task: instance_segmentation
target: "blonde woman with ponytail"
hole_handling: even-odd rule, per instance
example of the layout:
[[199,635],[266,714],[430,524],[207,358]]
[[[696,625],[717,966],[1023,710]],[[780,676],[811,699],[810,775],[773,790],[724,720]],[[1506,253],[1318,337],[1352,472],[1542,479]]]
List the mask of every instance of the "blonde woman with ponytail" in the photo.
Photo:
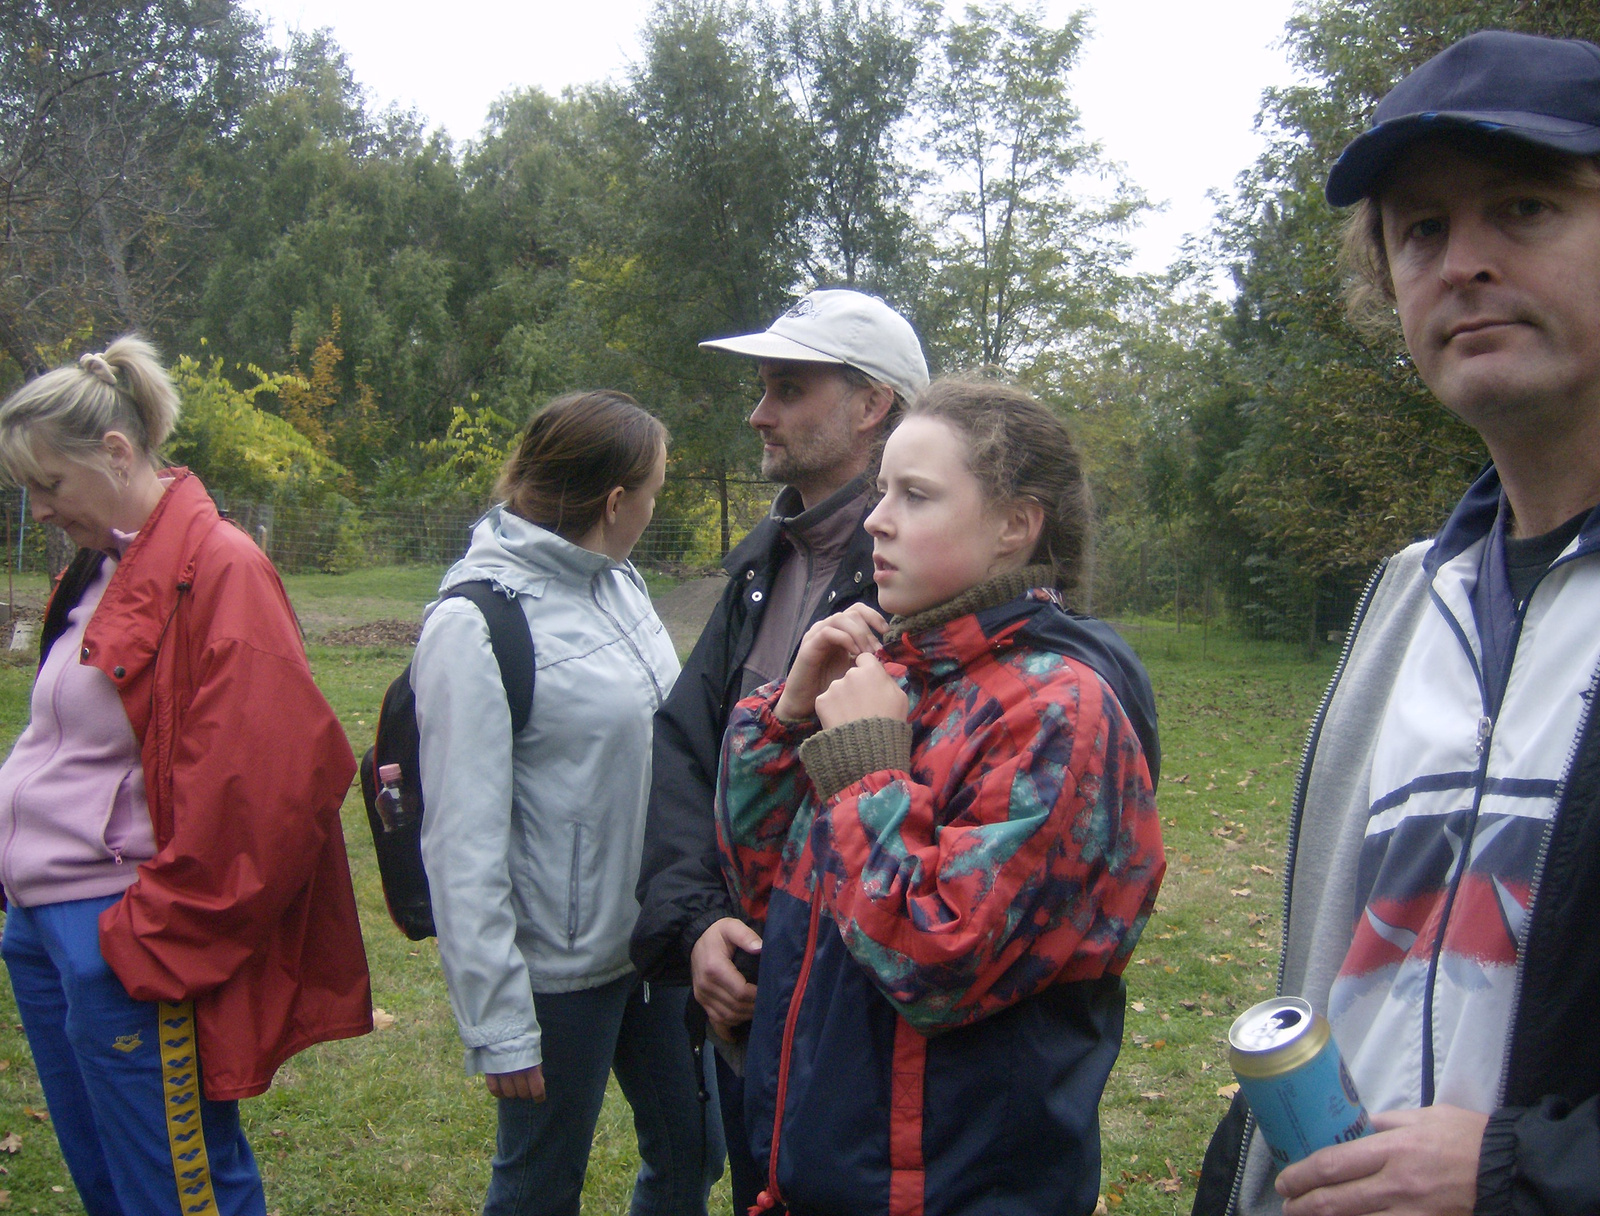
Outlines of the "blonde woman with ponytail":
[[27,488],[35,520],[60,526],[80,548],[47,606],[30,721],[0,771],[0,881],[9,907],[0,945],[61,1149],[89,1216],[175,1216],[182,1211],[265,1215],[261,1178],[239,1122],[237,1100],[266,1090],[279,1063],[310,1044],[371,1029],[368,978],[338,815],[355,766],[340,725],[311,678],[297,624],[272,564],[245,534],[221,519],[198,478],[159,457],[180,411],[176,393],[152,346],[132,335],[28,383],[0,405],[0,471]]

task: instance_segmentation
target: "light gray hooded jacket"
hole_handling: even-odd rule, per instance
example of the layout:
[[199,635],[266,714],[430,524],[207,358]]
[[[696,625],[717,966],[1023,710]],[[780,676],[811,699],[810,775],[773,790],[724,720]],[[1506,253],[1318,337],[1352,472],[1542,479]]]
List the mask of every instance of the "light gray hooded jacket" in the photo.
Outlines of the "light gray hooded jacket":
[[574,991],[605,984],[629,972],[628,940],[639,909],[634,896],[651,774],[651,719],[677,677],[679,662],[636,569],[580,547],[497,506],[475,526],[467,555],[444,576],[441,593],[462,582],[485,579],[518,599],[528,618],[536,654],[535,690],[529,723],[516,738],[484,617],[470,601],[456,597],[430,604],[412,664],[426,812],[422,842],[443,969],[470,1072],[511,1073],[543,1062],[532,993]]

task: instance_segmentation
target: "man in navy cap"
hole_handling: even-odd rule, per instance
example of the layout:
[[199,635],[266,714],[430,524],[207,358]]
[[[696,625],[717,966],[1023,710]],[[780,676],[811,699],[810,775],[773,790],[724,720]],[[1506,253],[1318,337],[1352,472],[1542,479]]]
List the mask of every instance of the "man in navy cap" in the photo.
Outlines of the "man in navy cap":
[[1359,293],[1391,303],[1417,371],[1442,404],[1478,431],[1493,458],[1436,537],[1389,558],[1369,587],[1353,622],[1351,649],[1314,724],[1291,820],[1282,992],[1305,996],[1329,1021],[1376,1131],[1277,1171],[1238,1101],[1208,1150],[1195,1211],[1350,1216],[1370,1212],[1592,1213],[1600,1209],[1600,1039],[1590,1021],[1600,1009],[1600,551],[1600,48],[1584,43],[1486,31],[1454,44],[1398,83],[1331,171],[1326,194],[1334,206],[1353,206],[1345,250]]

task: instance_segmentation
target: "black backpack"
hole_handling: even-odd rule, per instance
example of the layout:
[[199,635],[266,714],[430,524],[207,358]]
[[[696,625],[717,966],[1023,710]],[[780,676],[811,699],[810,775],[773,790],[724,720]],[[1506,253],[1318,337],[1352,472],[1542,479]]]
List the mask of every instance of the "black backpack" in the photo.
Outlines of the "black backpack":
[[[412,941],[435,935],[428,879],[423,865],[420,841],[424,809],[419,767],[419,739],[411,677],[410,663],[385,691],[378,719],[375,741],[359,762],[362,790],[388,910],[397,927]],[[513,736],[522,730],[531,715],[535,676],[535,650],[525,615],[516,598],[501,594],[486,580],[457,584],[441,598],[465,597],[478,607],[486,622],[510,710]],[[400,800],[406,814],[399,827],[388,829],[378,809],[379,769],[392,763],[400,766]]]

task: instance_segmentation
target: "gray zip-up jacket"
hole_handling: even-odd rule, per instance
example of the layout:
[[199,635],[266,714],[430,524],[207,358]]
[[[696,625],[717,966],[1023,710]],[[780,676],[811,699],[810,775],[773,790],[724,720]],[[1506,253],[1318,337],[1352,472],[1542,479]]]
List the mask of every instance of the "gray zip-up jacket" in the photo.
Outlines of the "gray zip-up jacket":
[[484,578],[518,599],[528,618],[536,655],[535,691],[529,724],[513,741],[506,700],[483,616],[469,600],[453,598],[430,605],[412,664],[426,812],[422,843],[442,962],[469,1072],[512,1072],[543,1062],[532,993],[575,991],[604,984],[629,972],[628,940],[639,910],[635,897],[651,771],[652,719],[680,670],[674,651],[637,571],[496,507],[476,525],[467,555],[446,574],[440,590]]

